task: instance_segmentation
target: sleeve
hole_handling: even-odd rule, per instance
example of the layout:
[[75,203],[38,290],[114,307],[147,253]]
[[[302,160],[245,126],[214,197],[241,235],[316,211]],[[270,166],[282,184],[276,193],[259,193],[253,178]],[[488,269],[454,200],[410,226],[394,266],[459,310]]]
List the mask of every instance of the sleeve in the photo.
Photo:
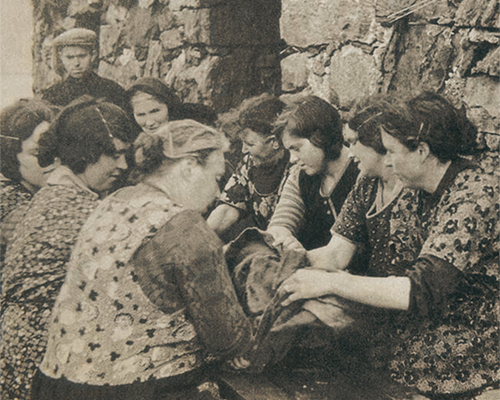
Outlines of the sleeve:
[[219,199],[219,202],[232,206],[244,212],[248,212],[249,210],[248,205],[250,201],[249,181],[248,174],[248,155],[243,160],[242,164],[234,174],[229,179]]
[[247,350],[252,334],[251,322],[245,315],[238,301],[224,257],[220,240],[199,214],[193,211],[183,211],[174,217],[154,235],[154,243],[148,242],[141,250],[150,245],[147,263],[136,258],[137,272],[141,286],[145,294],[158,306],[163,310],[169,310],[173,307],[171,292],[175,291],[181,302],[180,306],[185,306],[189,317],[207,352],[220,357],[227,357],[240,354]]
[[467,174],[463,174],[454,185],[443,195],[428,229],[429,234],[414,266],[408,273],[412,282],[411,297],[411,307],[414,312],[421,315],[439,315],[451,294],[459,290],[460,285],[465,284],[466,275],[490,273],[498,276],[498,263],[493,271],[486,271],[484,261],[498,256],[499,220],[495,197],[498,192],[498,184],[493,176],[477,175],[467,178]]
[[280,227],[288,229],[292,234],[296,235],[305,213],[305,205],[300,193],[299,180],[300,169],[296,167],[292,167],[289,175],[284,184],[282,192],[274,213],[269,224],[269,228],[276,227]]
[[442,197],[428,230],[429,235],[423,245],[420,255],[431,255],[446,261],[465,273],[478,272],[474,270],[483,258],[498,254],[498,240],[500,232],[498,205],[499,182],[494,176],[466,171],[460,174],[457,178],[455,183]]
[[367,197],[366,192],[368,188],[373,190],[376,186],[374,181],[363,178],[356,183],[345,201],[332,229],[332,235],[336,234],[341,236],[356,245],[357,245],[367,242],[366,216],[368,207],[367,206]]

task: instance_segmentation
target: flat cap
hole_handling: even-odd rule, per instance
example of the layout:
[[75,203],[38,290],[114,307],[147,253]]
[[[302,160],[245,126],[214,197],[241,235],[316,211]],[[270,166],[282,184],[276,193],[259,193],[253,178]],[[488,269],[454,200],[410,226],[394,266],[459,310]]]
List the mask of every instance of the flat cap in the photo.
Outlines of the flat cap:
[[52,47],[77,46],[95,46],[97,42],[97,36],[95,32],[91,30],[82,28],[74,28],[63,33],[55,38],[52,43]]

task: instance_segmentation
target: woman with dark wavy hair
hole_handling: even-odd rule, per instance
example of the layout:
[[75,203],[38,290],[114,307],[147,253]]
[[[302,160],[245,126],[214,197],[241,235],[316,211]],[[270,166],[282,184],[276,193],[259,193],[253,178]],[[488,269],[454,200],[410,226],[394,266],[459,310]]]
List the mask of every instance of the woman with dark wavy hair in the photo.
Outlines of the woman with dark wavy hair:
[[423,244],[414,262],[407,270],[388,277],[357,276],[343,271],[331,272],[311,269],[299,271],[282,285],[281,291],[287,298],[284,305],[302,299],[332,295],[376,308],[400,311],[399,321],[393,328],[381,333],[387,335],[387,340],[394,341],[388,367],[394,380],[435,399],[452,398],[471,399],[481,390],[498,385],[499,369],[499,279],[498,256],[500,245],[499,201],[499,184],[497,176],[486,173],[475,163],[464,157],[475,150],[477,130],[467,118],[464,109],[458,110],[439,94],[426,92],[412,99],[401,107],[388,107],[381,117],[382,142],[387,151],[386,164],[392,168],[404,186],[422,191],[418,211]]
[[348,194],[356,181],[359,171],[350,158],[348,149],[344,145],[341,119],[337,110],[327,102],[315,96],[305,96],[291,113],[285,114],[286,122],[281,138],[284,146],[290,153],[290,161],[296,164],[291,169],[275,211],[270,221],[268,231],[275,237],[277,245],[282,244],[286,247],[312,249],[326,245],[331,237],[330,230]]
[[129,146],[131,126],[127,116],[119,107],[111,103],[99,102],[87,96],[77,100],[62,110],[47,132],[42,135],[39,142],[38,160],[41,167],[51,166],[57,157],[61,165],[52,172],[45,185],[33,198],[24,217],[15,228],[14,237],[7,250],[3,275],[1,369],[1,385],[3,394],[8,398],[27,398],[34,374],[44,353],[46,341],[46,324],[57,294],[66,275],[66,265],[80,228],[98,203],[99,197],[106,194],[123,170],[127,167],[124,153]]

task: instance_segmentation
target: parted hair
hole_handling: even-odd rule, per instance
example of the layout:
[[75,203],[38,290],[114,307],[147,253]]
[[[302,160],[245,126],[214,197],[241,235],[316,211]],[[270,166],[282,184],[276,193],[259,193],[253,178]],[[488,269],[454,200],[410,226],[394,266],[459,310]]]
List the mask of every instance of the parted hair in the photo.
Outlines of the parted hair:
[[339,112],[331,104],[316,96],[308,95],[301,99],[297,104],[293,106],[291,111],[287,112],[285,116],[286,120],[282,135],[287,134],[296,137],[307,139],[315,146],[319,148],[324,152],[326,160],[331,161],[338,159],[341,153],[343,145],[342,122]]
[[264,137],[268,137],[276,134],[276,128],[275,123],[279,116],[285,108],[285,103],[275,96],[270,94],[265,93],[246,100],[240,105],[239,119],[238,123],[241,130],[249,129]]
[[133,143],[134,135],[131,122],[128,116],[120,107],[108,102],[97,100],[90,96],[85,95],[74,101],[61,111],[47,132],[42,135],[39,144],[39,164],[43,167],[52,164],[57,157],[62,165],[66,165],[76,174],[83,173],[88,165],[96,163],[103,154],[113,156],[116,151],[113,139],[118,139],[126,143]]
[[50,123],[53,120],[58,109],[41,100],[33,99],[34,100],[21,99],[12,105],[5,108],[1,111],[0,118],[0,143],[1,155],[0,159],[1,173],[7,178],[17,182],[22,182],[22,177],[19,171],[20,165],[17,156],[22,150],[22,142],[28,139],[32,136],[34,129],[40,124],[45,121]]

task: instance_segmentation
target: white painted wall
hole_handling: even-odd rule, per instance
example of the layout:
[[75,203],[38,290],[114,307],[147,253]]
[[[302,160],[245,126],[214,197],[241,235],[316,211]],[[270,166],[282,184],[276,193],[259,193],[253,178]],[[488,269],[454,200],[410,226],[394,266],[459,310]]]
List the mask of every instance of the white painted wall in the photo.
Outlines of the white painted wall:
[[32,45],[33,23],[31,0],[0,0],[0,107],[3,107],[22,97],[32,97]]

